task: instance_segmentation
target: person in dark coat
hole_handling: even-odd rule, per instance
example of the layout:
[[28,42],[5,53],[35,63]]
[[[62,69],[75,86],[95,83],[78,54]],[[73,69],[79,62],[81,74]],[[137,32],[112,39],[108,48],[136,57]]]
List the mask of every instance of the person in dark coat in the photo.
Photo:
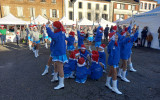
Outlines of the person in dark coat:
[[148,28],[146,27],[144,27],[141,33],[141,46],[144,47],[147,35],[148,32]]
[[107,23],[105,30],[104,29],[104,33],[105,37],[107,42],[108,42],[108,36],[109,28]]

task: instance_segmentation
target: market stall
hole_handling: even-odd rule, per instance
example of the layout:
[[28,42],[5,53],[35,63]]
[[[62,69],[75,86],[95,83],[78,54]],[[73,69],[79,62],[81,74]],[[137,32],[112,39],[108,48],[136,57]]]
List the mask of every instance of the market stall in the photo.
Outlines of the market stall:
[[[6,42],[16,42],[16,35],[19,31],[19,34],[20,34],[21,25],[28,25],[29,23],[20,19],[17,18],[11,14],[8,15],[2,18],[0,18],[0,25],[5,25],[6,29],[7,29]],[[17,25],[19,25],[19,28],[17,28]],[[17,35],[19,36],[21,35]]]

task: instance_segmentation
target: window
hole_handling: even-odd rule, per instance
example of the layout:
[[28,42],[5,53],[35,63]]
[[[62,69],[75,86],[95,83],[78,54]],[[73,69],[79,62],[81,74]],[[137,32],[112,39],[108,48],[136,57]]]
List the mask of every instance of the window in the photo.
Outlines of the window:
[[133,5],[132,8],[132,10],[135,10],[135,5]]
[[96,14],[96,20],[100,19],[99,18],[99,14],[97,12]]
[[79,8],[82,8],[82,2],[79,2]]
[[79,12],[79,20],[82,19],[82,12]]
[[32,2],[36,0],[28,0]]
[[128,18],[132,17],[130,16],[132,15],[128,15]]
[[120,9],[120,4],[117,4],[117,9]]
[[116,20],[120,19],[120,15],[116,15]]
[[123,14],[119,16],[121,17],[119,18],[124,19],[124,15]]
[[125,5],[123,4],[121,4],[121,9],[125,9]]
[[69,12],[69,20],[73,20],[73,12]]
[[23,15],[23,8],[21,7],[17,7],[17,15],[20,17],[24,16]]
[[42,8],[42,16],[45,16],[46,14],[46,9]]
[[149,4],[149,10],[151,10],[151,4]]
[[52,0],[52,3],[56,3],[56,0]]
[[102,14],[102,18],[106,20],[108,20],[108,15],[106,14]]
[[70,2],[69,0],[69,7],[73,7],[71,0]]
[[34,19],[35,17],[35,8],[30,8],[30,17]]
[[153,9],[155,9],[155,5],[153,3]]
[[88,3],[88,9],[91,9],[91,3]]
[[5,6],[3,7],[4,11],[4,16],[6,16],[10,13],[10,9],[9,6]]
[[145,3],[145,9],[147,9],[147,3]]
[[41,0],[41,2],[46,2],[46,0]]
[[56,9],[52,9],[52,17],[55,18],[57,17]]
[[96,10],[99,10],[99,4],[96,4]]
[[140,8],[143,9],[143,3],[141,2],[140,4]]
[[131,10],[131,5],[128,5],[128,10]]
[[108,10],[107,9],[107,5],[104,5],[104,11]]
[[88,13],[87,16],[88,20],[91,20],[91,13]]

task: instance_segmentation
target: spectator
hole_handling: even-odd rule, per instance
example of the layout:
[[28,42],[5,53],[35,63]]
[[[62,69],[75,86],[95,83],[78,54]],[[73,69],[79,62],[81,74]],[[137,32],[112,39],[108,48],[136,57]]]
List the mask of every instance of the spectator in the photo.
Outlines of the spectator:
[[160,46],[160,28],[159,26],[158,32],[159,36],[158,34],[159,44],[159,48]]
[[[1,25],[0,27],[1,29],[0,30],[1,42],[2,45],[5,45],[6,41],[6,28],[5,30],[4,25]],[[4,44],[3,42],[4,40]]]
[[122,33],[122,29],[121,26],[118,25],[118,33]]
[[107,42],[108,42],[108,36],[109,28],[107,23],[105,30],[104,29],[104,33],[105,37]]
[[146,39],[148,43],[147,46],[149,49],[151,45],[151,41],[153,40],[153,37],[151,33],[150,32]]
[[25,40],[27,33],[24,27],[22,27],[22,29],[20,33],[20,41],[22,44]]
[[146,27],[148,26],[144,27],[141,33],[141,46],[144,47],[147,35],[148,31],[148,27]]
[[111,34],[113,26],[113,25],[111,25],[110,32]]

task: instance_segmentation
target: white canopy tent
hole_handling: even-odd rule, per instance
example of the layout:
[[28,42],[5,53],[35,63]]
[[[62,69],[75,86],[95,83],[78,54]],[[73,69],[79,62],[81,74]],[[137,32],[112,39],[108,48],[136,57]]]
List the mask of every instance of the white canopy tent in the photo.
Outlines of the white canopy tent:
[[153,37],[153,38],[152,42],[151,47],[156,49],[160,49],[159,45],[158,36],[158,31],[157,33],[159,26],[160,28],[160,7],[157,8],[153,10],[142,14],[136,15],[134,15],[135,24],[139,26],[140,27],[139,32],[140,32],[139,37],[141,36],[141,32],[143,28],[143,27],[148,26],[149,32],[151,32],[151,33]]
[[133,17],[131,17],[127,19],[119,22],[118,24],[120,25],[123,24],[130,24],[130,23],[133,19]]
[[114,23],[118,23],[124,20],[121,18],[119,18],[119,19],[113,22]]
[[72,25],[77,23],[73,21],[68,19],[64,16],[64,17],[59,20],[63,25]]
[[96,22],[91,21],[85,18],[81,19],[79,22],[78,20],[78,25],[98,25],[98,23]]
[[110,27],[111,27],[112,24],[113,26],[116,25],[116,24],[106,20],[102,18],[99,20],[99,23],[104,29],[108,23],[109,28]]
[[[49,20],[40,15],[38,15],[35,19],[31,21],[31,23],[36,24],[42,24],[40,25],[45,24],[48,22],[48,21]],[[51,20],[50,22],[52,22]]]
[[11,24],[16,25],[25,25],[30,23],[27,22],[17,18],[11,14],[8,15],[2,18],[0,18],[0,24],[9,25]]

